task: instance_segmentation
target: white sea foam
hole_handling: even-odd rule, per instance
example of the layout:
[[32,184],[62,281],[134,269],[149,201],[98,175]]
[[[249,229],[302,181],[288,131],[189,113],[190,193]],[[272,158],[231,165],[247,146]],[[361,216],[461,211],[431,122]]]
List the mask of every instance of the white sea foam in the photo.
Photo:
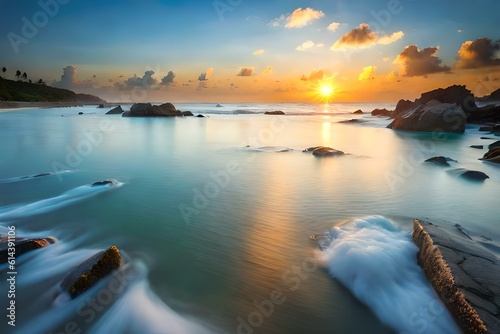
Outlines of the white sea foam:
[[460,333],[455,323],[425,277],[416,260],[417,247],[412,243],[410,233],[403,230],[394,223],[381,216],[373,216],[362,219],[356,219],[337,227],[332,228],[329,234],[331,242],[320,255],[329,273],[336,278],[354,294],[358,299],[371,308],[381,321],[400,333]]
[[124,184],[115,180],[110,180],[109,183],[99,182],[92,184],[81,186],[70,190],[58,196],[34,202],[26,205],[10,206],[7,208],[0,208],[0,221],[9,221],[26,217],[33,215],[45,213],[52,211],[97,194],[107,190],[119,187]]
[[8,183],[24,181],[32,180],[37,178],[51,176],[61,174],[74,172],[76,170],[59,170],[61,171],[51,172],[47,172],[31,175],[21,176],[4,179],[0,179],[0,184],[4,183]]
[[89,333],[153,333],[176,334],[185,334],[210,333],[210,331],[199,324],[195,320],[191,320],[175,312],[156,296],[151,290],[147,281],[143,279],[134,283],[127,291],[104,315],[90,330]]

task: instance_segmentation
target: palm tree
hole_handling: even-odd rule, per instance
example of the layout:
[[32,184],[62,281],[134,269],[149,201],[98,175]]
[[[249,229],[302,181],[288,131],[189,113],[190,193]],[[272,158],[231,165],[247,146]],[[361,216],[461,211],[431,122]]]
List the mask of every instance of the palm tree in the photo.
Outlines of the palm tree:
[[15,77],[16,76],[19,80],[20,75],[21,77],[21,72],[22,71],[18,70],[17,69]]
[[2,71],[4,74],[4,78],[5,76],[5,72],[7,71],[6,67],[4,67],[3,66]]
[[27,80],[27,74],[25,71],[22,76],[24,80]]

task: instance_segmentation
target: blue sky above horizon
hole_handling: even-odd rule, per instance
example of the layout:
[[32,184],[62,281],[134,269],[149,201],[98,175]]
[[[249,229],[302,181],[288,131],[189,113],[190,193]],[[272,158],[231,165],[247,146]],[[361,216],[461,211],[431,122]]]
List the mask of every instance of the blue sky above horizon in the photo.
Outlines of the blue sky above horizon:
[[[108,100],[137,99],[184,101],[291,101],[321,102],[321,87],[327,85],[334,89],[331,101],[390,101],[418,96],[422,91],[454,83],[465,84],[480,96],[500,87],[499,19],[500,2],[493,0],[468,1],[422,0],[275,1],[247,0],[195,1],[148,0],[144,1],[104,1],[50,0],[9,2],[1,0],[2,8],[9,8],[0,14],[1,47],[0,66],[8,68],[6,77],[12,79],[18,68],[35,81],[42,77],[47,83],[102,96]],[[32,36],[26,36],[22,30],[26,20],[35,25],[37,19],[41,20]],[[39,3],[57,4],[58,8],[49,16]],[[481,39],[471,46],[463,44]],[[419,48],[404,49],[414,44]],[[66,78],[61,79],[65,67]],[[409,84],[415,91],[408,91]]]

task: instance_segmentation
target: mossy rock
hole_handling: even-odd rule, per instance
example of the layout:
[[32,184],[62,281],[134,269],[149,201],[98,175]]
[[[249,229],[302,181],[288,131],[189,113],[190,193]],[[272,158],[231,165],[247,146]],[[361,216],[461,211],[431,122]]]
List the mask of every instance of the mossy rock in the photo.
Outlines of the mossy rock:
[[99,252],[80,264],[71,272],[66,276],[60,286],[64,291],[68,291],[73,299],[94,285],[100,280],[121,266],[122,260],[119,250],[116,246],[112,246],[104,251]]

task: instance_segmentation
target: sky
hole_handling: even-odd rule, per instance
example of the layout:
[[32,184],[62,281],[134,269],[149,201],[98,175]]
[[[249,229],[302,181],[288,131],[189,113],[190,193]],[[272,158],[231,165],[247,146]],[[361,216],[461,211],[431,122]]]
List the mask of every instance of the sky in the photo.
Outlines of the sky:
[[402,98],[413,99],[425,91],[454,84],[465,85],[479,97],[500,88],[500,0],[319,0],[313,1],[277,0],[206,0],[202,1],[138,0],[81,1],[77,0],[0,0],[0,66],[8,69],[2,76],[14,80],[16,69],[26,73],[32,81],[44,80],[48,85],[96,95],[109,101],[158,102],[306,102],[316,103],[353,102],[395,102]]

